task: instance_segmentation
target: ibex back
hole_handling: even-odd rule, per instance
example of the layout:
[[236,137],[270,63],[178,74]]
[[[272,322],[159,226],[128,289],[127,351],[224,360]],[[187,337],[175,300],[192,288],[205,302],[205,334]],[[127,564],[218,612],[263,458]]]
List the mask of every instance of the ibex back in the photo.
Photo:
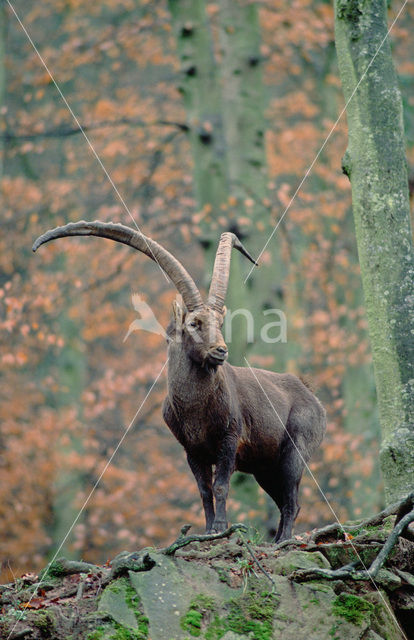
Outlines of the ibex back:
[[97,235],[126,244],[144,253],[159,264],[182,296],[185,308],[176,303],[173,307],[173,317],[167,329],[168,353],[168,394],[164,402],[163,413],[165,422],[186,451],[188,463],[196,479],[204,507],[207,532],[221,532],[227,527],[226,504],[231,474],[236,470],[253,474],[259,484],[277,504],[281,515],[275,541],[291,538],[293,524],[298,512],[298,489],[305,464],[322,441],[326,424],[325,411],[316,397],[299,378],[290,374],[281,374],[259,369],[233,367],[226,362],[228,352],[221,330],[225,313],[224,303],[228,285],[231,251],[233,247],[255,262],[234,234],[223,233],[218,247],[208,299],[204,302],[196,285],[181,263],[159,244],[138,232],[119,224],[81,221],[48,231],[37,239],[33,247],[34,251],[42,244],[56,238],[78,235]]

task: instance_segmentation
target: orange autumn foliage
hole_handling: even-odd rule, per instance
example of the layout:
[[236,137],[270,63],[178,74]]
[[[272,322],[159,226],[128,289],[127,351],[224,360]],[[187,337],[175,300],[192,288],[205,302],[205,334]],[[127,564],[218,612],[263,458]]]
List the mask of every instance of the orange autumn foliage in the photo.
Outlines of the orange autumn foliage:
[[[85,508],[68,541],[67,549],[92,561],[103,562],[123,549],[169,543],[186,521],[201,529],[203,524],[199,496],[182,451],[163,424],[160,409],[165,392],[165,374],[144,400],[167,358],[162,337],[138,331],[122,342],[129,325],[136,317],[130,294],[142,293],[165,328],[174,293],[158,268],[143,256],[98,239],[71,239],[45,247],[34,257],[30,249],[34,238],[47,228],[82,218],[136,224],[174,253],[202,286],[206,269],[197,239],[202,222],[213,219],[219,230],[226,225],[228,210],[241,206],[232,195],[218,213],[207,206],[198,212],[192,186],[193,163],[188,139],[180,126],[186,119],[180,92],[180,69],[167,2],[66,1],[48,0],[21,6],[21,17],[88,136],[118,192],[114,189],[82,135],[69,133],[77,126],[15,19],[9,13],[5,63],[8,98],[0,110],[0,129],[17,135],[3,144],[2,233],[0,240],[1,423],[0,446],[0,528],[3,561],[1,583],[25,570],[39,570],[57,548],[59,479],[66,475],[76,480],[68,508],[78,513],[132,420],[133,424]],[[346,147],[346,122],[342,119],[277,231],[286,272],[282,283],[276,272],[274,286],[284,288],[289,341],[297,347],[289,365],[291,372],[309,374],[328,411],[329,429],[319,457],[309,466],[341,521],[358,514],[359,481],[373,477],[379,441],[362,408],[350,404],[349,376],[371,365],[351,215],[349,185],[339,166]],[[343,107],[334,56],[332,6],[323,2],[268,0],[261,5],[263,76],[268,94],[266,143],[270,196],[264,203],[272,225],[276,225]],[[311,475],[304,476],[298,531],[308,529],[332,520],[331,511],[321,497]],[[412,74],[409,28],[414,17],[414,8],[408,5],[399,31],[393,33],[397,65],[403,74]],[[261,492],[252,509],[230,496],[233,517],[253,521],[264,531],[265,497]],[[251,353],[251,363],[272,369],[278,345],[265,357]],[[247,228],[254,194],[239,212]],[[211,21],[219,20],[217,5],[207,2]],[[274,245],[270,244],[262,260],[272,265]],[[350,430],[350,413],[360,417]],[[60,135],[23,136],[54,131]],[[413,144],[407,154],[414,163]]]

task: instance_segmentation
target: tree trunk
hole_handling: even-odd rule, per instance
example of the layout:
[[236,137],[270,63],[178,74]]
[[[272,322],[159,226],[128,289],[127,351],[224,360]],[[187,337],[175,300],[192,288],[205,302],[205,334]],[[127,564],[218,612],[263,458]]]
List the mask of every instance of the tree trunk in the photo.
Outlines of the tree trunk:
[[262,79],[262,61],[260,51],[260,29],[257,5],[243,2],[235,3],[230,0],[220,0],[220,39],[221,57],[220,71],[223,96],[223,115],[226,144],[230,195],[240,199],[240,204],[245,208],[244,199],[249,198],[253,200],[250,216],[251,223],[263,218],[264,205],[263,200],[267,195],[267,173],[264,140],[265,135],[264,104],[264,95]]
[[221,100],[211,36],[203,0],[169,0],[169,6],[176,35],[178,52],[180,58],[182,75],[179,90],[182,94],[187,113],[187,120],[194,164],[194,189],[198,205],[208,216],[210,211],[219,210],[227,195],[227,181],[225,163],[225,153],[221,114]]
[[[228,200],[226,206],[227,226],[246,241],[250,250],[255,257],[260,253],[272,230],[268,205],[268,178],[265,145],[265,96],[262,78],[262,59],[260,51],[261,35],[257,4],[243,1],[235,3],[230,0],[219,0],[220,72],[224,136],[226,141],[226,152],[228,183]],[[227,305],[233,312],[237,309],[247,309],[254,319],[254,353],[269,355],[269,346],[260,339],[260,330],[268,319],[262,311],[280,305],[271,289],[283,279],[283,266],[280,256],[281,252],[278,247],[272,253],[272,264],[265,264],[262,260],[258,273],[253,272],[245,284],[244,280],[251,268],[242,256],[233,254],[227,301]],[[241,315],[232,318],[231,364],[246,366],[244,357],[249,346],[246,340],[246,319]],[[279,343],[273,348],[277,355],[277,369],[284,370],[284,345]]]
[[[402,119],[402,105],[388,39],[383,42],[387,33],[386,0],[373,0],[367,3],[353,1],[336,0],[335,9],[336,44],[339,66],[345,99],[350,101],[347,107],[349,134],[348,148],[343,161],[343,169],[351,181],[354,217],[369,330],[372,347],[382,435],[382,444],[380,457],[387,503],[391,503],[405,495],[412,489],[414,461],[414,257],[410,221],[407,172]],[[355,92],[356,86],[364,74],[361,84]]]
[[[0,134],[5,132],[3,127],[5,119],[6,97],[6,37],[7,17],[5,4],[5,0],[0,0],[0,126]],[[0,179],[3,178],[4,172],[5,156],[6,144],[4,140],[0,138]]]
[[[267,188],[268,180],[265,147],[264,89],[262,81],[261,38],[257,4],[247,2],[234,3],[229,0],[220,0],[218,18],[219,38],[215,56],[212,33],[202,0],[170,0],[169,5],[173,20],[182,70],[181,91],[187,112],[194,166],[194,191],[199,209],[207,212],[200,223],[206,260],[207,287],[209,283],[219,236],[222,231],[233,230],[247,245],[251,253],[258,256],[271,232]],[[254,353],[269,355],[270,348],[277,358],[277,370],[284,370],[286,344],[279,343],[273,345],[265,344],[261,339],[261,326],[276,319],[263,314],[264,310],[280,306],[281,299],[273,292],[282,279],[282,263],[279,250],[274,250],[271,264],[264,265],[244,283],[251,266],[238,252],[233,252],[226,304],[229,310],[225,326],[225,336],[229,345],[230,361],[233,365],[246,366],[244,358],[250,341],[249,326],[253,329]],[[257,504],[257,487],[253,480],[246,476],[236,476],[234,483],[238,498],[244,501],[247,494],[254,494],[253,504]],[[203,139],[202,133],[211,133]]]
[[[66,445],[59,444],[59,454],[61,462],[61,466],[57,471],[53,489],[53,518],[49,532],[51,538],[53,542],[53,552],[60,545],[65,538],[79,512],[79,496],[83,495],[87,487],[85,483],[85,475],[77,468],[72,467],[69,460],[72,453],[82,454],[84,448],[82,438],[72,433],[67,435],[68,441]],[[79,337],[82,332],[82,319],[71,320],[68,309],[63,309],[59,322],[61,334],[65,337],[65,345],[59,357],[59,387],[58,402],[60,407],[77,407],[78,418],[81,418],[82,410],[82,394],[85,387],[87,365],[85,355],[79,342]],[[68,558],[80,558],[80,550],[75,550],[70,541],[66,541],[61,550]],[[82,516],[77,522],[80,523],[84,520]]]

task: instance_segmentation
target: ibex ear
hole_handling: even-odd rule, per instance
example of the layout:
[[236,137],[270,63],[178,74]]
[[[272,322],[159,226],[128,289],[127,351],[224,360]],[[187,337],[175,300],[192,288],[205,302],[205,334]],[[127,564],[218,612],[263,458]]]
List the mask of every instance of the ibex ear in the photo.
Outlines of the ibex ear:
[[181,306],[177,300],[174,300],[173,303],[172,308],[173,312],[173,316],[176,326],[181,326],[183,323],[184,318],[185,314],[182,307]]

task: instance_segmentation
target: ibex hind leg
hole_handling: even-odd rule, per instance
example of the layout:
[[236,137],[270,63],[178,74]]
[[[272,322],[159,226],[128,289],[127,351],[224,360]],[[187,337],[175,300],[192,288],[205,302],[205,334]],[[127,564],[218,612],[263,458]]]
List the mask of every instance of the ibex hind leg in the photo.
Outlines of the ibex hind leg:
[[294,522],[299,512],[298,495],[298,490],[303,471],[304,464],[299,453],[293,444],[289,442],[285,446],[276,473],[263,475],[255,475],[259,484],[274,501],[278,507],[280,512],[280,521],[274,541],[279,542],[291,538]]

